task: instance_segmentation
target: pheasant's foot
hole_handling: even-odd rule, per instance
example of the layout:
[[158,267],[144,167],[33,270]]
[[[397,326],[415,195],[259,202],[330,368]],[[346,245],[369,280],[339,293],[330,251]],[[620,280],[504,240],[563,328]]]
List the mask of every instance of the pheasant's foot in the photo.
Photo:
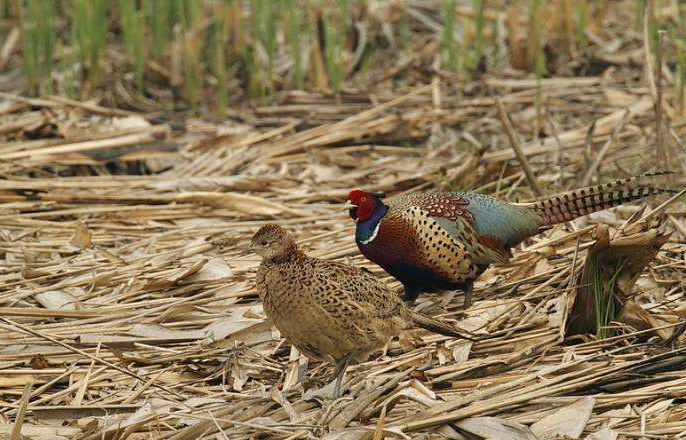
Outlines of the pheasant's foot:
[[341,383],[345,374],[348,365],[353,358],[354,357],[353,353],[349,353],[338,361],[336,369],[336,377],[334,389],[333,394],[335,399],[341,397]]
[[383,346],[382,351],[380,358],[386,357],[388,352],[389,347],[391,342],[391,340],[390,340]]
[[473,283],[474,282],[470,281],[465,283],[463,287],[464,297],[464,309],[466,309],[470,308],[472,304],[473,292]]
[[403,299],[405,303],[409,306],[413,305],[419,294],[420,293],[418,289],[413,287],[404,286],[404,294]]

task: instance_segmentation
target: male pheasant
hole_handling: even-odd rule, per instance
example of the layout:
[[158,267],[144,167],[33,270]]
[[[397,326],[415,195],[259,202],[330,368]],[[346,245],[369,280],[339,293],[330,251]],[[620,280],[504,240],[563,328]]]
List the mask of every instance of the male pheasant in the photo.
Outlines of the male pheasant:
[[364,361],[371,352],[381,348],[394,336],[404,329],[417,326],[448,336],[467,338],[451,325],[408,309],[401,299],[388,287],[377,279],[368,271],[338,262],[309,257],[298,247],[293,238],[287,231],[275,224],[269,224],[260,228],[252,238],[251,249],[263,258],[256,275],[256,287],[267,315],[282,334],[287,337],[296,348],[312,359],[332,362],[337,365],[336,382],[334,395],[339,396],[341,378],[350,360]]
[[347,206],[351,217],[356,223],[356,242],[363,255],[380,266],[404,285],[406,302],[413,302],[420,292],[431,292],[447,289],[461,289],[465,294],[465,307],[470,306],[473,281],[492,263],[505,263],[510,259],[512,247],[552,225],[570,220],[593,212],[652,195],[675,191],[639,184],[640,178],[667,173],[651,173],[606,184],[575,190],[534,203],[514,204],[481,194],[464,192],[417,193],[384,202],[385,194],[353,190],[349,193]]

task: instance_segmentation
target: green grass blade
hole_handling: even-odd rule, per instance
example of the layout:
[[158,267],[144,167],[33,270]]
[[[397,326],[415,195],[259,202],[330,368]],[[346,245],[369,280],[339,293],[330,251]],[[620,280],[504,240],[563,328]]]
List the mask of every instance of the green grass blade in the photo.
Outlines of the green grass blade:
[[441,38],[441,63],[443,68],[450,71],[457,72],[458,70],[458,59],[457,42],[455,41],[454,34],[456,11],[456,0],[447,0],[442,4],[443,24]]

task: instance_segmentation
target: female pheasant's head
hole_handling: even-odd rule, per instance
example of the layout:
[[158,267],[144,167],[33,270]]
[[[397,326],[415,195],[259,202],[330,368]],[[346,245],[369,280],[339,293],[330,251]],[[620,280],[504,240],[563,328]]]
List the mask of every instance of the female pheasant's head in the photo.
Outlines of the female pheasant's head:
[[261,227],[253,236],[250,247],[252,251],[263,257],[264,260],[269,261],[287,260],[296,257],[300,256],[300,251],[291,234],[276,224],[268,224]]

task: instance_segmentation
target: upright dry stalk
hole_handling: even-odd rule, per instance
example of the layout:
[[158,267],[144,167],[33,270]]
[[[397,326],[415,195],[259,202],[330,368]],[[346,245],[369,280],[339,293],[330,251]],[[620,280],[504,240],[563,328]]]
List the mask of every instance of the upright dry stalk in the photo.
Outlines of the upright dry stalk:
[[564,0],[565,31],[565,36],[567,41],[567,45],[568,55],[573,58],[574,50],[574,19],[572,9],[572,0]]
[[511,123],[508,115],[500,99],[496,97],[495,101],[499,117],[506,131],[508,138],[517,158],[525,173],[528,182],[532,190],[537,197],[541,197],[542,193],[526,157],[521,148],[518,137]]
[[16,418],[9,437],[10,440],[19,440],[22,438],[21,431],[29,401],[30,396],[32,387],[32,383],[27,383],[25,387],[20,400],[19,407]]
[[656,48],[656,62],[657,66],[656,85],[655,109],[656,131],[656,141],[657,145],[656,152],[656,157],[657,163],[663,164],[663,169],[669,168],[667,162],[667,157],[665,153],[665,149],[662,126],[662,72],[663,54],[664,38],[666,31],[662,30],[659,30]]
[[[656,125],[656,143],[655,147],[656,153],[656,163],[664,168],[668,167],[666,154],[664,146],[664,139],[662,127],[662,70],[664,38],[665,31],[660,29],[657,33],[657,38],[654,39],[655,58],[651,50],[651,38],[655,27],[653,6],[651,1],[647,1],[644,6],[643,23],[644,68],[653,101]],[[654,72],[654,65],[657,65],[657,76]]]
[[551,113],[550,108],[550,98],[548,98],[546,102],[546,116],[550,125],[552,133],[556,141],[557,145],[557,149],[556,160],[558,168],[558,184],[562,185],[563,174],[564,170],[564,164],[563,151],[565,147],[559,136],[557,127]]
[[587,171],[582,182],[582,185],[586,186],[590,184],[592,178],[597,172],[602,162],[609,150],[615,143],[620,133],[632,115],[628,108],[623,115],[621,120],[615,128],[609,140],[608,139],[599,152],[598,155]]

